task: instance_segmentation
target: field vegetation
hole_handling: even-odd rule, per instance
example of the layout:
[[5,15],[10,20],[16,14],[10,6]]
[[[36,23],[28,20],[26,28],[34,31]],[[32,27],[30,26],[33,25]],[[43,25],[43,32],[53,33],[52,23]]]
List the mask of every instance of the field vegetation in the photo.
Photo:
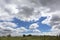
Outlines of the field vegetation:
[[19,37],[15,36],[17,37],[11,37],[9,34],[8,36],[4,37],[6,36],[0,37],[0,40],[60,40],[60,36],[35,36],[29,35],[27,36],[23,35],[23,37]]

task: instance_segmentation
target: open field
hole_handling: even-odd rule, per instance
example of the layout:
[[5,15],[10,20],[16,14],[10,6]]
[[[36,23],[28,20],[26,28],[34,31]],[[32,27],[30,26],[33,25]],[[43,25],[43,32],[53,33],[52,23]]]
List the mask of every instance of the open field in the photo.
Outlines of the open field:
[[59,37],[57,36],[27,36],[25,37],[0,37],[0,40],[60,40],[60,35]]

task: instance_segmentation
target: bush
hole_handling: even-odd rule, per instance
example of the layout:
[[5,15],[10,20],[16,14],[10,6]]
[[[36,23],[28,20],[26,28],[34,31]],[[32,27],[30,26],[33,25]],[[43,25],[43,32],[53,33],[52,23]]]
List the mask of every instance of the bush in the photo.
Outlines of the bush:
[[30,33],[28,36],[32,36]]
[[10,33],[8,36],[7,34],[7,37],[11,37]]
[[24,37],[27,35],[23,34],[23,38]]

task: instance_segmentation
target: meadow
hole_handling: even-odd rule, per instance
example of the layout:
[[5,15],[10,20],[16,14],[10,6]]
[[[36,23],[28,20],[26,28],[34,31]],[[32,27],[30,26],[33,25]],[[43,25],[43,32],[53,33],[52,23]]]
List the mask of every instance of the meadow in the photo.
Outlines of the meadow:
[[0,40],[60,40],[60,36],[25,36],[23,37],[0,37]]

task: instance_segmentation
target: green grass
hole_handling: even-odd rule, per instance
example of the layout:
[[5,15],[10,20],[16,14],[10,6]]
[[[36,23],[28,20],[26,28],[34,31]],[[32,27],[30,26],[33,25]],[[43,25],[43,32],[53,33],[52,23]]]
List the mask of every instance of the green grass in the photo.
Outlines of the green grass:
[[60,40],[60,35],[59,37],[57,36],[27,36],[25,37],[0,37],[0,40]]

